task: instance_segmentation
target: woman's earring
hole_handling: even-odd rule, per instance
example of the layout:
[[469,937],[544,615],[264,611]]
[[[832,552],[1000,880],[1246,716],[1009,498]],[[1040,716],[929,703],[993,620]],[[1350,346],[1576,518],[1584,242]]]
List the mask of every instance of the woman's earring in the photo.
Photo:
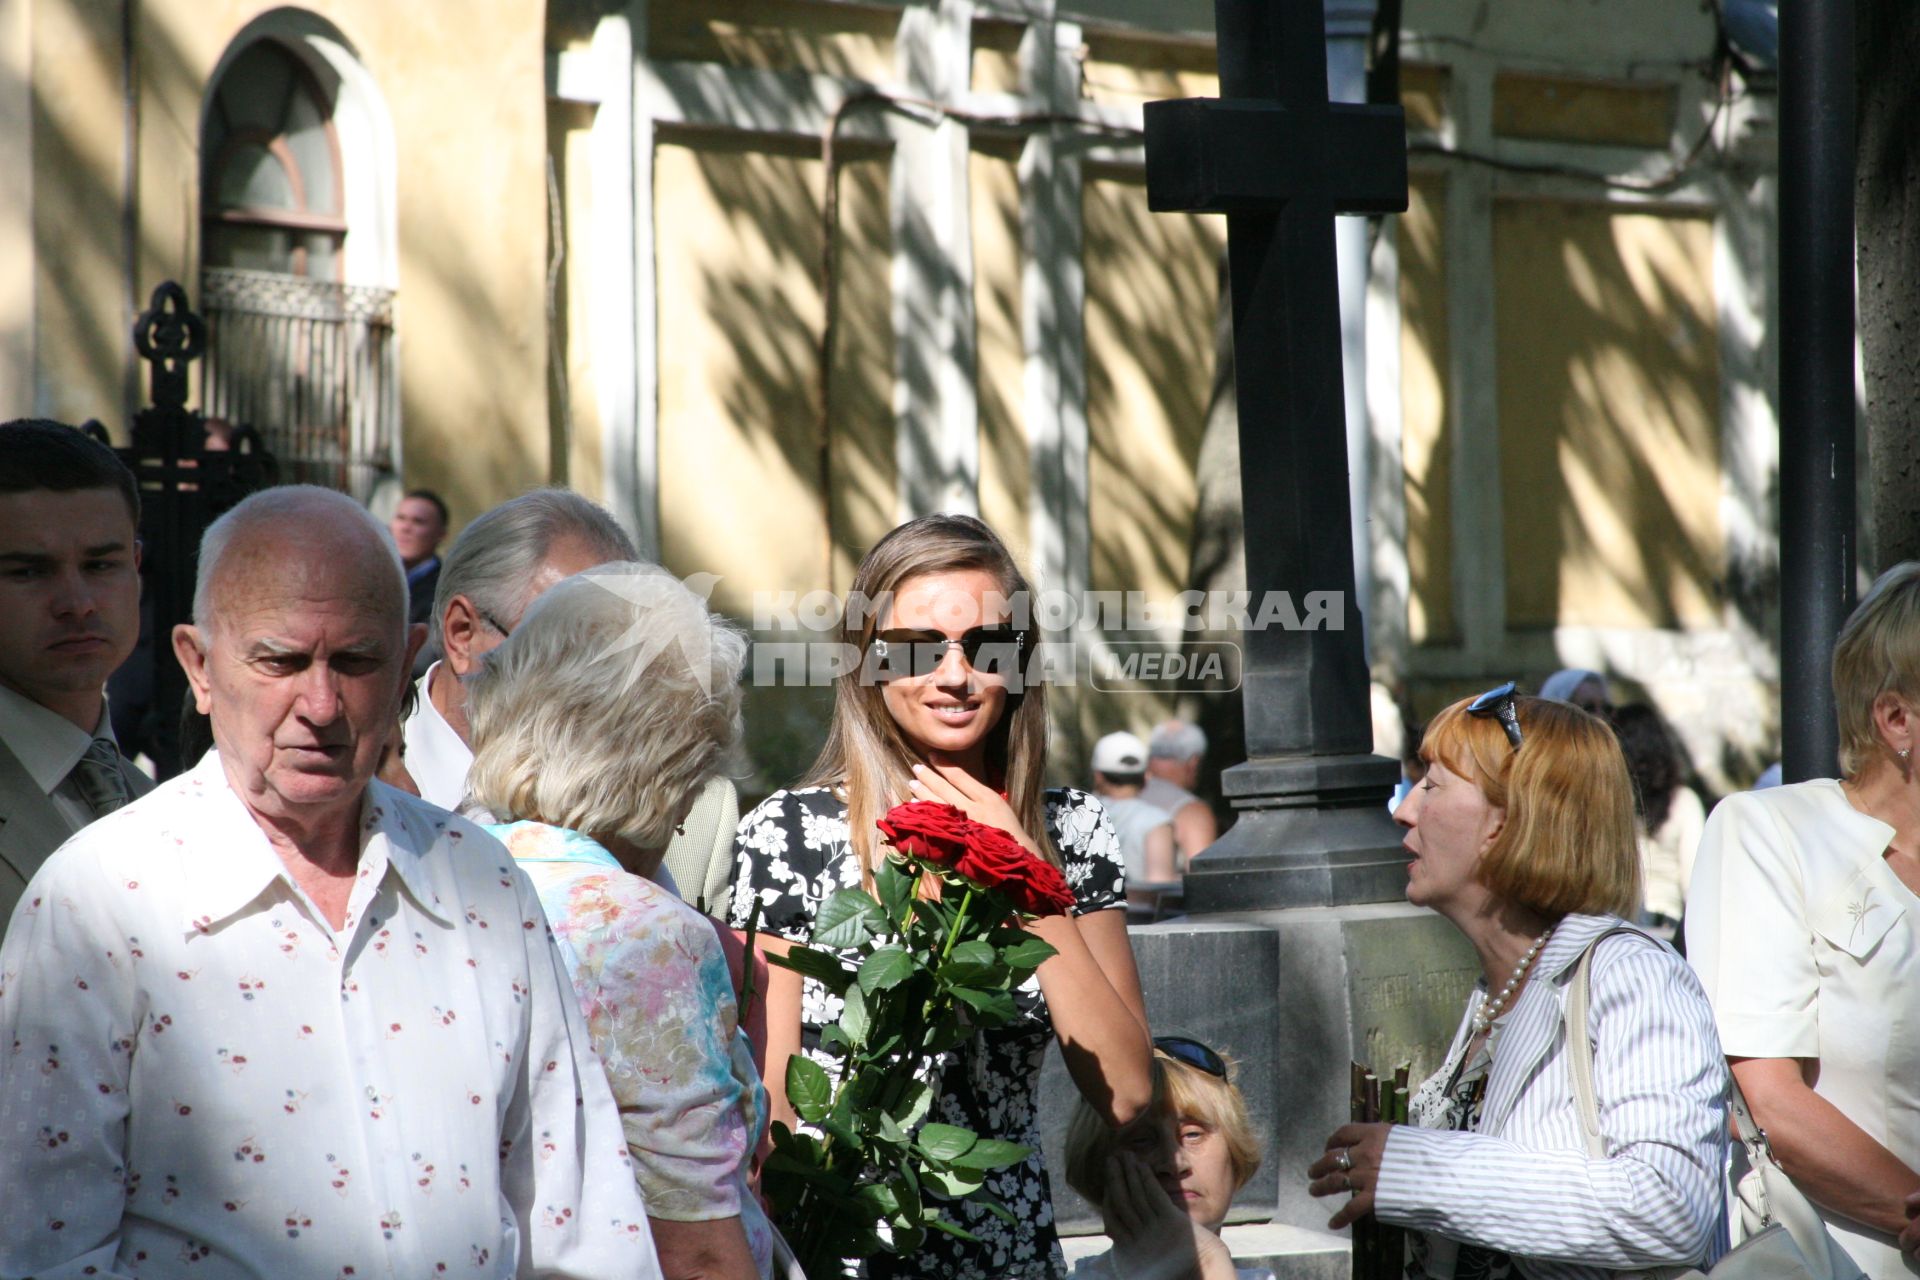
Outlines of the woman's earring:
[[685,836],[687,833],[684,821],[676,825],[676,833],[681,836]]

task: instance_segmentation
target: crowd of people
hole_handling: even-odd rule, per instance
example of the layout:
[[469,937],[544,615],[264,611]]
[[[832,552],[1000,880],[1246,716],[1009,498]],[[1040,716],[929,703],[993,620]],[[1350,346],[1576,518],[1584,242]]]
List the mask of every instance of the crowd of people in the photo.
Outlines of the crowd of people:
[[[725,766],[741,739],[745,634],[637,550],[607,512],[564,490],[532,491],[470,521],[443,554],[445,503],[416,490],[384,526],[345,495],[299,485],[256,492],[211,525],[199,550],[191,619],[165,637],[186,673],[203,750],[157,787],[118,751],[102,690],[139,635],[140,491],[112,452],[59,423],[0,426],[0,911],[0,1275],[790,1277],[788,1255],[755,1187],[770,1121],[805,1128],[784,1087],[794,1058],[835,1064],[822,1035],[845,1011],[834,989],[764,957],[806,941],[834,891],[873,884],[886,809],[913,798],[950,804],[1065,872],[1075,910],[1023,923],[1053,954],[1013,996],[1019,1016],[931,1061],[928,1119],[1031,1148],[985,1182],[1003,1213],[957,1200],[957,1226],[911,1253],[849,1261],[870,1277],[1061,1277],[1035,1086],[1044,1050],[1057,1043],[1078,1096],[1064,1154],[1069,1182],[1101,1210],[1113,1247],[1075,1274],[1149,1280],[1242,1280],[1219,1231],[1261,1158],[1232,1060],[1207,1043],[1151,1031],[1127,924],[1218,832],[1195,787],[1206,739],[1180,723],[1096,744],[1093,791],[1047,786],[1047,688],[1009,680],[980,654],[1034,643],[1008,609],[1029,586],[1003,542],[976,518],[932,515],[905,523],[868,549],[850,590],[885,607],[845,618],[840,642],[904,661],[842,675],[814,768],[742,816]],[[1670,729],[1618,713],[1592,671],[1526,697],[1510,684],[1445,707],[1419,735],[1419,777],[1395,808],[1410,859],[1407,898],[1460,931],[1481,969],[1441,1068],[1413,1092],[1406,1123],[1341,1125],[1303,1176],[1343,1228],[1366,1215],[1410,1230],[1409,1277],[1563,1280],[1714,1265],[1730,1246],[1726,1173],[1757,1154],[1729,1140],[1729,1112],[1748,1108],[1825,1229],[1822,1280],[1889,1279],[1920,1267],[1920,1007],[1899,993],[1920,956],[1920,712],[1920,564],[1883,576],[1845,627],[1835,657],[1843,777],[1735,796],[1690,826]],[[1647,930],[1678,924],[1687,956]]]

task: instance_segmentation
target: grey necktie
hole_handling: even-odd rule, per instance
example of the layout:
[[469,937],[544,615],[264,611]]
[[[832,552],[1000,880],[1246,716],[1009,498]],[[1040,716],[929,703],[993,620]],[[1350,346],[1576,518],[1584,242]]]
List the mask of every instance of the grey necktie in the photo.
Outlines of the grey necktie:
[[87,751],[69,774],[96,818],[103,816],[127,804],[132,797],[124,777],[120,770],[119,755],[113,744],[96,736],[90,741]]

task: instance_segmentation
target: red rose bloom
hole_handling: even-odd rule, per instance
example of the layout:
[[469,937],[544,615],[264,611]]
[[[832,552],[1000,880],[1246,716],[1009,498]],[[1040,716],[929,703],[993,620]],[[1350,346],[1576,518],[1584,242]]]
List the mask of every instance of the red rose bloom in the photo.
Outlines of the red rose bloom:
[[946,866],[954,865],[964,853],[971,829],[974,825],[958,807],[930,801],[919,801],[894,807],[876,824],[893,848],[908,856]]
[[968,819],[957,807],[930,801],[919,801],[894,807],[877,825],[894,848],[909,856],[948,867],[983,888],[1003,894],[1024,914],[1040,916],[1063,914],[1074,908],[1077,902],[1061,871],[1033,856],[1006,831]]

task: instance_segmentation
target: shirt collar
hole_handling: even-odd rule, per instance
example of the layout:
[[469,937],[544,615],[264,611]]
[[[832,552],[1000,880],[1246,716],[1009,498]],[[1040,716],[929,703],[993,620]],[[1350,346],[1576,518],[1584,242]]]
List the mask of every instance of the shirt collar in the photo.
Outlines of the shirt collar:
[[1538,972],[1557,982],[1569,974],[1591,943],[1605,931],[1629,923],[1619,918],[1605,915],[1568,914],[1555,926],[1552,935],[1542,949],[1537,961]]
[[0,740],[7,744],[45,795],[50,794],[63,782],[97,737],[116,747],[103,693],[99,717],[94,732],[90,735],[62,715],[5,686],[0,686]]
[[[472,762],[472,752],[432,702],[431,685],[435,674],[444,664],[436,660],[416,683],[417,693],[413,714],[404,722],[407,768],[420,790],[422,798],[439,807],[453,812],[459,809],[465,797],[465,781]],[[449,679],[456,679],[449,669]]]
[[[276,878],[292,887],[293,881],[265,834],[227,778],[217,750],[209,750],[202,761],[173,785],[184,789],[187,799],[205,804],[194,816],[190,832],[195,851],[183,864],[188,882],[186,926],[189,932],[208,932],[253,902]],[[378,881],[391,869],[420,908],[441,923],[453,924],[452,916],[432,887],[420,862],[446,828],[421,821],[409,824],[399,792],[373,780],[361,798],[359,863],[363,874]]]

